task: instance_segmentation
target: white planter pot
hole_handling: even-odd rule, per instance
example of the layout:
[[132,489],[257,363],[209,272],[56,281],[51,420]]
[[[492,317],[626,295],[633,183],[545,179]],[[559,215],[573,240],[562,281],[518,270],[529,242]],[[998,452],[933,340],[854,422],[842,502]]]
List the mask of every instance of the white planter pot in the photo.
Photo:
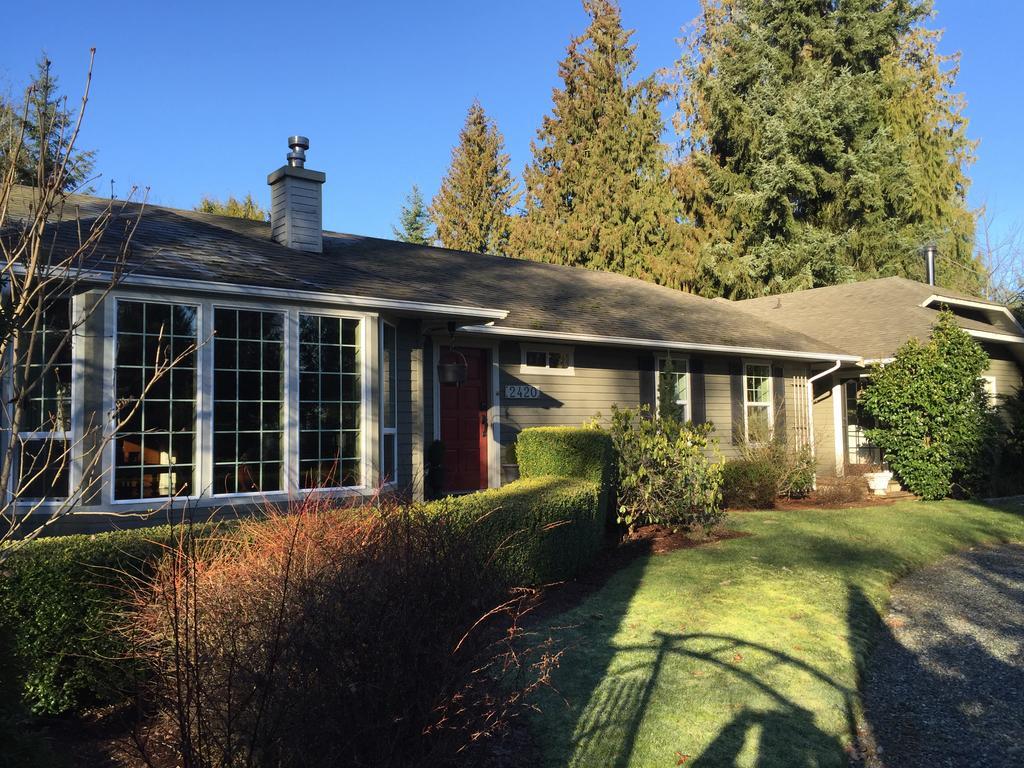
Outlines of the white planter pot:
[[892,471],[880,471],[882,472],[866,473],[865,477],[868,482],[869,488],[875,495],[884,496],[893,477]]

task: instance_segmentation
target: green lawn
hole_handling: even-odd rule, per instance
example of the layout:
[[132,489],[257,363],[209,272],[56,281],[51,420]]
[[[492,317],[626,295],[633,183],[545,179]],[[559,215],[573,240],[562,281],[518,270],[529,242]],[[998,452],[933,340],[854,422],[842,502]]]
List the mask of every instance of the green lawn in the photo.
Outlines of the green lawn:
[[972,545],[1024,540],[1024,515],[977,504],[952,502],[908,503],[857,510],[751,512],[734,515],[727,524],[752,536],[633,561],[576,608],[549,622],[555,636],[571,647],[553,681],[570,705],[551,695],[530,725],[549,766],[748,766],[790,768],[845,765],[857,715],[857,677],[895,578],[951,552]]

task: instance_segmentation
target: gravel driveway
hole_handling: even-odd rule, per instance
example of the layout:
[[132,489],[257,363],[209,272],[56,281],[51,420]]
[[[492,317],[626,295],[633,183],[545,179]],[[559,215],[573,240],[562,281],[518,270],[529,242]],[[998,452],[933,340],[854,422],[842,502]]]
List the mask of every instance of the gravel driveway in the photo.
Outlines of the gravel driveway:
[[877,752],[866,764],[880,768],[914,768],[927,766],[1024,767],[1024,546],[1004,546],[961,553],[903,579],[893,590],[891,611],[885,620],[885,633],[868,665],[864,682],[864,700],[868,723]]

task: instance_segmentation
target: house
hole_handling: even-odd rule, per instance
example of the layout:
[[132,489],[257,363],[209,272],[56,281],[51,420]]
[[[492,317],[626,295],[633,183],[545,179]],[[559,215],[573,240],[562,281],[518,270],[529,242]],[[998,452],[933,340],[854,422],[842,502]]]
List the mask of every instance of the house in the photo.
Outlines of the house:
[[[838,439],[850,431],[842,399],[846,382],[859,378],[866,361],[888,357],[906,336],[926,334],[939,303],[958,303],[965,324],[993,350],[1019,350],[1024,334],[1000,306],[954,296],[908,281],[879,281],[776,297],[748,302],[710,300],[613,274],[322,231],[322,173],[304,167],[308,140],[292,136],[287,164],[271,173],[272,222],[263,223],[148,205],[139,222],[115,289],[106,291],[121,246],[113,226],[90,258],[82,287],[50,321],[56,333],[76,318],[86,318],[54,374],[69,386],[43,386],[35,406],[42,413],[62,413],[57,430],[16,435],[27,454],[39,454],[52,439],[75,446],[70,466],[27,494],[52,499],[74,495],[79,512],[136,512],[185,504],[201,508],[247,508],[264,501],[281,502],[304,493],[367,494],[384,485],[422,498],[428,451],[436,439],[443,445],[444,492],[459,492],[499,485],[515,475],[514,443],[519,430],[533,425],[586,423],[613,406],[653,405],[666,394],[685,418],[713,423],[723,454],[733,456],[737,445],[759,429],[771,428],[795,445],[816,445],[823,472],[841,472],[851,449]],[[157,381],[120,430],[103,440],[87,436],[88,426],[140,398],[160,344],[186,353],[170,373]],[[74,195],[79,218],[55,225],[54,246],[74,249],[83,223],[107,209],[108,200]],[[993,363],[999,392],[1020,383],[1019,363],[1010,351]],[[62,519],[63,531],[107,525],[107,518],[83,516]],[[31,190],[17,189],[11,204],[14,214],[30,206]]]
[[879,451],[868,442],[863,431],[870,426],[869,418],[858,405],[858,392],[865,386],[866,365],[888,362],[909,338],[927,340],[942,308],[952,311],[958,324],[985,349],[991,361],[984,380],[992,402],[997,405],[1021,386],[1024,367],[1024,330],[1006,306],[901,277],[890,277],[746,300],[737,304],[758,318],[797,330],[806,329],[860,358],[856,366],[845,365],[815,380],[813,396],[813,420],[816,427],[818,472],[834,475],[848,465],[879,463]]

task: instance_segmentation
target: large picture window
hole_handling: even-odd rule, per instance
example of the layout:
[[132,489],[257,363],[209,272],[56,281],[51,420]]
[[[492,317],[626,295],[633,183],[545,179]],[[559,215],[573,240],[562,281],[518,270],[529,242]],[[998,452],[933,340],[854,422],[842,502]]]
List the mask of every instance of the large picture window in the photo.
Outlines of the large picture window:
[[282,431],[284,318],[281,313],[227,308],[214,308],[214,391],[213,494],[223,494],[279,491],[283,489]]
[[119,428],[115,437],[115,468],[114,499],[125,500],[194,494],[195,448],[195,423],[197,308],[189,305],[117,300],[115,388]]
[[358,486],[362,483],[360,453],[361,431],[360,320],[304,314],[299,316],[299,456],[300,484],[304,489]]
[[745,367],[745,401],[746,435],[748,441],[755,442],[764,441],[770,439],[772,432],[772,398],[771,369],[768,364],[754,363],[747,363]]
[[381,471],[382,481],[387,484],[397,483],[397,333],[395,327],[384,322],[381,327],[381,355],[380,359],[381,373]]
[[690,419],[690,409],[688,360],[684,359],[671,358],[659,360],[659,371],[656,398],[657,412],[660,417],[673,417],[681,421],[686,421]]
[[69,457],[72,356],[71,352],[70,299],[48,299],[40,317],[41,323],[39,329],[20,338],[22,358],[17,365],[16,378],[23,393],[18,429],[19,465],[19,496],[24,499],[65,498],[69,491],[68,471]]

